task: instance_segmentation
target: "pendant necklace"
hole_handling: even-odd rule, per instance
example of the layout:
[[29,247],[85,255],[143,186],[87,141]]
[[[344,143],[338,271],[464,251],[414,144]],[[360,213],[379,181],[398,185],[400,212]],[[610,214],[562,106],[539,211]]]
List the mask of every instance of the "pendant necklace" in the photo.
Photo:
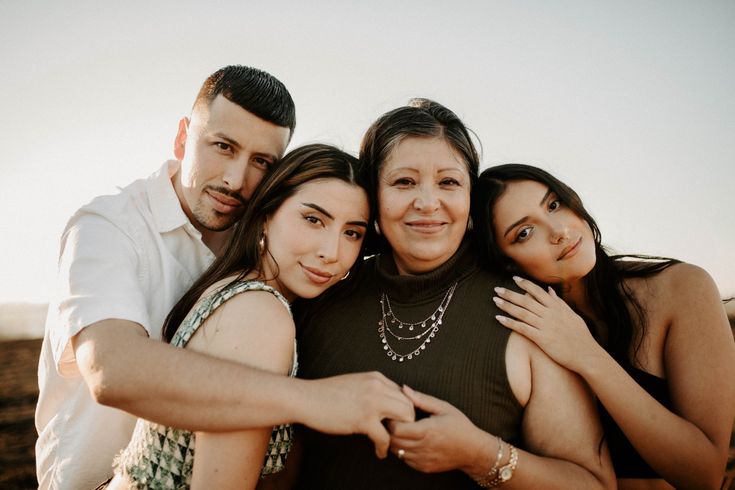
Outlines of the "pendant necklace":
[[[456,281],[448,290],[436,310],[424,320],[417,322],[405,322],[398,319],[393,312],[389,299],[386,293],[382,291],[380,299],[382,318],[378,323],[378,333],[387,355],[391,360],[401,362],[405,359],[410,360],[421,353],[431,341],[439,330],[445,312],[450,303],[457,285]],[[390,342],[414,341],[423,340],[418,347],[406,354],[398,354]]]

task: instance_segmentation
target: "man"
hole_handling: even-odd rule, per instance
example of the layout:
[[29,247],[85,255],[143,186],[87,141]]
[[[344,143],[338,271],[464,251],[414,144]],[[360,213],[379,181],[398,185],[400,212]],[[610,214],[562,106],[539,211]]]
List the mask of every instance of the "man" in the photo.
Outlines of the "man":
[[61,238],[58,293],[50,305],[39,367],[40,395],[35,418],[39,437],[36,447],[39,488],[93,488],[111,476],[113,456],[129,442],[136,416],[191,430],[233,430],[297,422],[331,433],[365,433],[376,442],[376,451],[385,456],[389,437],[380,421],[384,418],[411,419],[414,411],[395,385],[376,373],[311,381],[297,380],[258,371],[239,364],[213,359],[159,342],[162,324],[170,308],[223,249],[231,226],[243,213],[249,197],[266,172],[283,155],[295,125],[295,105],[283,84],[267,73],[248,67],[230,66],[217,71],[205,81],[195,101],[190,118],[181,119],[173,146],[177,161],[169,161],[153,176],[133,183],[114,196],[101,196],[79,210],[70,220]]

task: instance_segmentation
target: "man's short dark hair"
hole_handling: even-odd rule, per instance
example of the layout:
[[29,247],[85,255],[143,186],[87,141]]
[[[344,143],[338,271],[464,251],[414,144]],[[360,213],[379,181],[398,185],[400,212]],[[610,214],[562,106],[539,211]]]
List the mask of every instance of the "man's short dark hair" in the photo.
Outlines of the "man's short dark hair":
[[194,107],[201,103],[210,104],[220,93],[227,99],[260,118],[281,127],[288,127],[292,136],[295,126],[295,104],[284,84],[268,73],[258,69],[241,65],[231,65],[220,69],[208,77],[203,84],[194,103]]

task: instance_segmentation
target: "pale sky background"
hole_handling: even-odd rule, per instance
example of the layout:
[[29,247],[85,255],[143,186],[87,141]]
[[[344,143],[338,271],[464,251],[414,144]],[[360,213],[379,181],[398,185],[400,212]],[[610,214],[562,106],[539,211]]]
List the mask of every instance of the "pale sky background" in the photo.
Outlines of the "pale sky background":
[[331,142],[355,153],[364,130],[377,116],[415,96],[431,97],[452,109],[480,136],[484,151],[483,167],[504,162],[532,163],[546,168],[576,189],[601,227],[604,241],[618,251],[668,255],[703,266],[715,278],[723,295],[735,295],[735,1],[708,1],[533,1],[529,0],[268,2],[226,1],[197,2],[1,0],[0,11],[0,302],[48,302],[55,273],[59,236],[70,214],[91,198],[151,173],[169,157],[179,117],[187,115],[200,84],[210,73],[227,64],[248,64],[271,72],[286,84],[297,104],[297,129],[291,146],[314,141]]

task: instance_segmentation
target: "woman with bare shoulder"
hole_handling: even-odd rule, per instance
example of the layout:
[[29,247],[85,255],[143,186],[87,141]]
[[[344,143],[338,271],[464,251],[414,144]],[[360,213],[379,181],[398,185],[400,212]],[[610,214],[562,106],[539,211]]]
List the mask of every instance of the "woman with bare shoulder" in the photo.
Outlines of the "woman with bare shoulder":
[[497,318],[503,325],[531,340],[556,362],[581,376],[596,394],[620,489],[705,488],[720,489],[725,468],[730,434],[735,413],[735,345],[716,285],[703,269],[671,259],[634,255],[610,256],[601,245],[599,229],[572,189],[540,168],[510,163],[484,170],[474,197],[473,210],[479,244],[490,263],[511,273],[524,294],[497,287],[493,301],[506,313]]

